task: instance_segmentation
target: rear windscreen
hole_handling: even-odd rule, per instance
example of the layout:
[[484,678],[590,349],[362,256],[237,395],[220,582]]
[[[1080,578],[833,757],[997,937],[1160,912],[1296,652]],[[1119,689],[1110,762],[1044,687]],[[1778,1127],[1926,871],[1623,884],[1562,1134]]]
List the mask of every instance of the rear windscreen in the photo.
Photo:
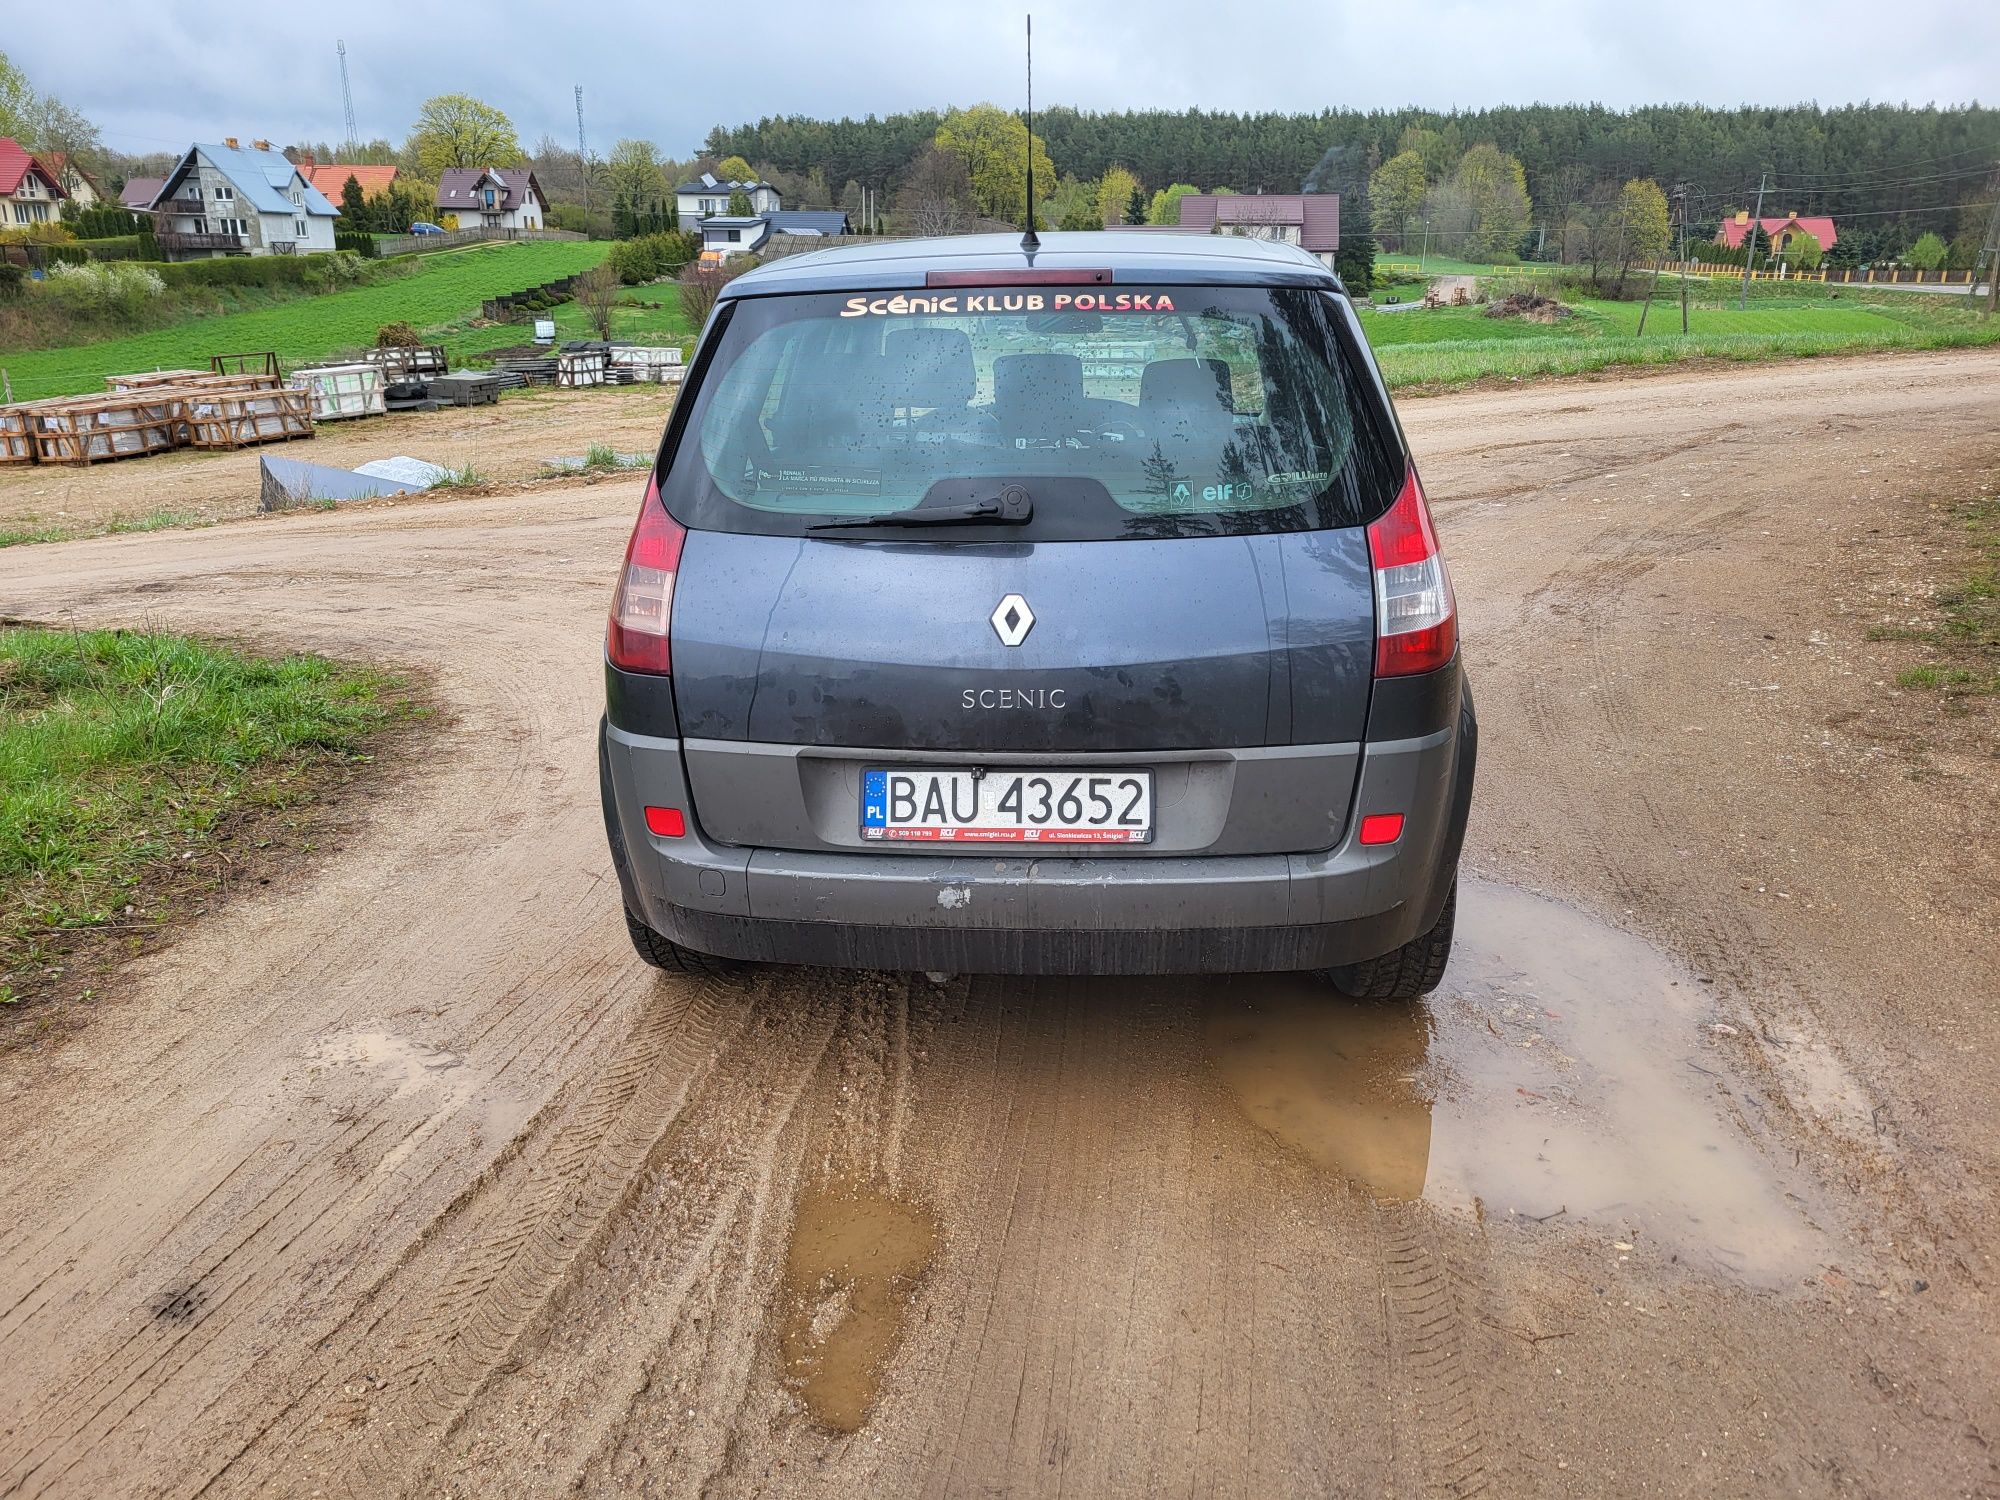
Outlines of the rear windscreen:
[[1039,287],[754,297],[735,303],[711,355],[703,361],[663,494],[674,516],[695,529],[798,535],[829,522],[951,507],[1004,488],[1032,499],[1033,519],[1023,526],[957,528],[935,539],[1100,540],[1307,530],[1364,524],[1386,509],[1404,477],[1400,447],[1328,294],[1300,288]]

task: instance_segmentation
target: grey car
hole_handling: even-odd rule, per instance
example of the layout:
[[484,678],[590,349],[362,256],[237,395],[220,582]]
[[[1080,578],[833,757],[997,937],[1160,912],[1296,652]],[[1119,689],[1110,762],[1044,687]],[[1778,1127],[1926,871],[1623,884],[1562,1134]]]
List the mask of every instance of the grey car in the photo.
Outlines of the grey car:
[[903,242],[784,258],[727,283],[701,339],[646,488],[611,608],[600,763],[606,824],[633,942],[648,963],[698,971],[741,960],[958,972],[1098,974],[1317,969],[1357,996],[1409,998],[1437,985],[1450,952],[1458,862],[1473,784],[1477,725],[1458,650],[1456,604],[1405,440],[1346,293],[1327,266],[1292,246],[1251,239],[1105,232]]

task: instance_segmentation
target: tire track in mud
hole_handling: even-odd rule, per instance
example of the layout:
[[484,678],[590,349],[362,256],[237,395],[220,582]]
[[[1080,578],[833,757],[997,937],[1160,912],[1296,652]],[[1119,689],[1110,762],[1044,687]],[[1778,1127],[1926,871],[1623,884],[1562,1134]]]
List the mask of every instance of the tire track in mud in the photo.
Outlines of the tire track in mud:
[[573,1277],[557,1290],[508,1363],[477,1391],[437,1444],[419,1486],[427,1493],[482,1493],[479,1472],[489,1465],[533,1477],[533,1488],[624,1492],[642,1476],[661,1493],[697,1493],[721,1469],[746,1407],[774,1390],[769,1320],[794,1197],[834,1106],[843,1033],[852,1021],[853,984],[876,978],[778,970],[760,980],[743,1024],[720,1044],[700,1080],[633,1174],[633,1188],[606,1226],[588,1277]]
[[[1492,1360],[1478,1329],[1483,1287],[1478,1275],[1443,1250],[1433,1211],[1417,1203],[1378,1204],[1374,1218],[1379,1237],[1374,1253],[1380,1280],[1391,1391],[1389,1410],[1398,1480],[1413,1466],[1422,1496],[1451,1500],[1500,1493],[1500,1449],[1491,1442],[1482,1393]],[[1488,1243],[1480,1236],[1479,1253],[1483,1259]]]
[[[232,1493],[249,1486],[285,1493],[302,1470],[336,1476],[339,1493],[373,1495],[397,1492],[412,1460],[443,1436],[595,1245],[635,1189],[637,1172],[713,1058],[710,1042],[745,1013],[741,987],[717,980],[654,980],[627,1039],[574,1106],[550,1125],[550,1138],[514,1171],[490,1171],[434,1224],[423,1248],[357,1305],[330,1342],[343,1347],[319,1387],[286,1403],[293,1420],[282,1434],[269,1424],[211,1474],[200,1493]],[[376,1329],[401,1314],[403,1331],[385,1356],[367,1348]],[[281,1437],[298,1447],[280,1457],[259,1452]]]

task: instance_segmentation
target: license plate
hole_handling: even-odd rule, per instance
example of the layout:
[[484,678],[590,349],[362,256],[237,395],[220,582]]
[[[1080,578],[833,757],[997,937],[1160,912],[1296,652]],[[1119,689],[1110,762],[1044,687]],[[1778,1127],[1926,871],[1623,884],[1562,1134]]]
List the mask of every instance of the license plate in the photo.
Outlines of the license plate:
[[861,834],[867,840],[1061,844],[1128,844],[1150,842],[1153,825],[1153,775],[1145,770],[994,768],[980,771],[907,767],[866,768],[863,773]]

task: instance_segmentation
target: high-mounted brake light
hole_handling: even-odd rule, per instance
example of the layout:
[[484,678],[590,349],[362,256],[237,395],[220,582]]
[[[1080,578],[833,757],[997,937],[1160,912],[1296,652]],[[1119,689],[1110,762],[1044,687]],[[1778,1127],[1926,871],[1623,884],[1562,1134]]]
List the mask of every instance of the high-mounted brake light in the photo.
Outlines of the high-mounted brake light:
[[675,578],[686,532],[668,513],[659,497],[656,480],[649,480],[612,603],[607,632],[606,652],[612,665],[626,671],[657,674],[670,672],[669,630]]
[[1457,645],[1455,600],[1418,478],[1412,469],[1394,505],[1367,528],[1375,588],[1377,645],[1375,671],[1377,678],[1410,675],[1436,670],[1450,661]]
[[930,271],[926,277],[926,287],[931,288],[956,287],[1004,287],[1034,285],[1109,285],[1114,277],[1109,268],[1023,268],[1010,270]]

